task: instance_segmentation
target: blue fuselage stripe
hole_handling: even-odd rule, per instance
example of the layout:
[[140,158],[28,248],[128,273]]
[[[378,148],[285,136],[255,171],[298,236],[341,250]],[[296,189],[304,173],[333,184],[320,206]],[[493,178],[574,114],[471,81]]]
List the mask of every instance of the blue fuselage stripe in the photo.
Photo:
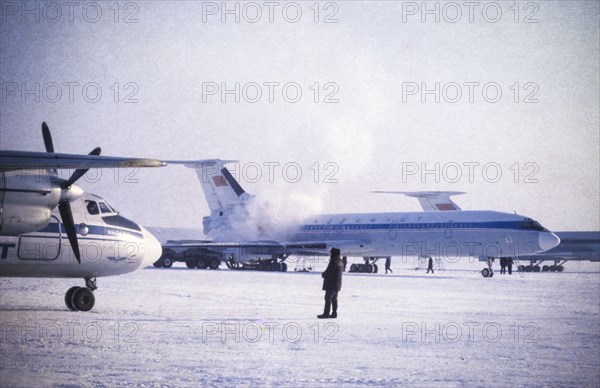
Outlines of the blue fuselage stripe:
[[512,229],[526,231],[543,231],[543,228],[534,226],[522,221],[495,221],[493,222],[442,222],[420,223],[384,223],[340,224],[314,224],[304,225],[302,229],[305,231],[341,231],[364,230],[421,230],[425,229],[430,230],[458,229],[462,230],[475,229]]
[[[87,225],[89,231],[85,237],[79,237],[81,238],[104,237],[113,237],[119,234],[129,234],[140,239],[144,236],[138,231],[134,230],[111,227],[96,225]],[[63,227],[59,232],[59,223],[49,223],[46,227],[36,232],[37,233],[53,233],[57,234],[60,233],[66,234]]]

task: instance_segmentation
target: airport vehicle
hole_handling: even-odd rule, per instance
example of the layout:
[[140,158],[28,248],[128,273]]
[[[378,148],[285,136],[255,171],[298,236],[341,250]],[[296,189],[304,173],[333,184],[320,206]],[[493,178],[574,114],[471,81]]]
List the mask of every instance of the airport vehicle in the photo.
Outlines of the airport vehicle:
[[254,263],[270,262],[270,268],[278,268],[291,255],[326,255],[331,247],[338,247],[345,256],[364,257],[368,272],[374,271],[371,262],[378,258],[396,256],[477,257],[488,264],[482,271],[484,278],[493,276],[492,265],[494,258],[506,256],[519,256],[548,250],[558,245],[558,237],[535,221],[525,216],[491,211],[451,211],[326,214],[316,215],[284,227],[270,222],[272,218],[264,207],[253,208],[254,196],[247,194],[225,166],[229,161],[213,159],[197,161],[170,161],[169,164],[182,164],[196,171],[212,214],[203,219],[204,234],[212,241],[188,245],[187,249],[195,248],[205,250],[196,257],[191,255],[189,260],[204,258],[204,254],[212,254],[224,261],[231,267],[241,267]]
[[170,268],[176,262],[185,262],[188,268],[217,269],[221,263],[221,256],[212,254],[209,249],[204,248],[201,244],[211,243],[211,240],[169,240],[162,245],[163,253],[160,259],[152,264],[156,267],[161,267]]
[[[101,149],[96,147],[89,155],[65,154],[55,153],[49,127],[43,122],[42,131],[47,152],[9,151],[0,151],[0,276],[11,277],[33,277],[84,278],[86,287],[71,287],[65,295],[65,303],[70,310],[87,311],[92,309],[95,303],[93,291],[97,289],[96,278],[127,273],[151,264],[161,255],[161,245],[150,232],[119,214],[102,198],[84,191],[74,183],[91,168],[142,167],[156,167],[164,165],[159,160],[99,156]],[[76,169],[69,179],[58,178],[57,169]]]
[[285,246],[275,241],[254,241],[247,244],[243,243],[224,243],[207,240],[167,240],[162,246],[163,254],[153,265],[157,267],[169,268],[176,262],[184,262],[188,268],[211,269],[218,269],[223,261],[229,269],[235,269],[286,272],[289,266],[285,261],[289,255]]

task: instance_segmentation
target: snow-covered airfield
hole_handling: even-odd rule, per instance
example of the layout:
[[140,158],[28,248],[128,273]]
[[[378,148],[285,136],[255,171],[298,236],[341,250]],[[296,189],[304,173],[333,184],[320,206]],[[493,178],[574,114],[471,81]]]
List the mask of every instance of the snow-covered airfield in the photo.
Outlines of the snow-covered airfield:
[[[458,203],[466,210],[486,209],[528,215],[552,231],[599,230],[599,27],[600,1],[319,1],[66,1],[0,1],[0,149],[43,151],[39,127],[45,120],[53,129],[58,152],[82,153],[101,145],[103,155],[150,157],[163,160],[239,159],[240,182],[248,192],[277,200],[293,216],[312,213],[422,211],[416,202],[366,193],[372,190],[452,190],[469,192]],[[600,370],[599,263],[567,263],[565,272],[481,278],[481,265],[464,259],[431,276],[412,269],[413,262],[393,261],[394,274],[346,274],[340,300],[340,317],[334,321],[316,320],[323,306],[319,273],[262,273],[152,268],[121,276],[99,279],[94,311],[74,314],[63,305],[64,291],[82,280],[0,278],[0,386],[104,385],[191,386],[361,386],[365,385],[458,386],[598,386]],[[106,171],[79,179],[85,191],[100,195],[139,225],[197,229],[209,210],[191,170],[171,167],[156,171]],[[287,165],[298,166],[302,181],[282,173]],[[301,211],[288,203],[294,196],[310,207]],[[254,180],[257,165],[263,178]]]
[[113,385],[126,384],[182,386],[352,386],[375,385],[452,386],[596,386],[600,380],[600,274],[596,263],[568,263],[566,273],[498,274],[486,280],[477,271],[482,265],[465,259],[431,275],[412,269],[413,263],[392,262],[393,274],[346,274],[340,300],[340,317],[336,320],[319,320],[314,316],[322,310],[321,260],[312,273],[278,273],[190,270],[182,266],[169,269],[150,268],[123,276],[100,279],[96,308],[90,313],[72,313],[64,307],[62,291],[72,285],[74,280],[0,278],[0,380],[3,386],[45,386],[71,384]]

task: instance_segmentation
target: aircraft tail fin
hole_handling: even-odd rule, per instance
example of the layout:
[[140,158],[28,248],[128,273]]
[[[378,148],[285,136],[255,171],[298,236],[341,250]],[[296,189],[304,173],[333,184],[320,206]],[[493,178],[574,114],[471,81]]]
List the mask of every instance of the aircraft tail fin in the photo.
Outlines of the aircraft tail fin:
[[455,202],[451,200],[451,196],[456,195],[465,194],[464,192],[452,191],[422,191],[412,192],[390,191],[373,191],[374,193],[401,194],[418,199],[424,211],[455,211],[462,210]]
[[207,202],[211,212],[210,216],[203,218],[204,235],[208,235],[212,230],[218,230],[231,229],[234,222],[244,220],[248,215],[247,205],[253,196],[245,192],[245,191],[224,164],[236,162],[232,160],[208,159],[210,160],[184,161],[167,161],[168,164],[181,164],[187,167],[195,170],[199,180]]

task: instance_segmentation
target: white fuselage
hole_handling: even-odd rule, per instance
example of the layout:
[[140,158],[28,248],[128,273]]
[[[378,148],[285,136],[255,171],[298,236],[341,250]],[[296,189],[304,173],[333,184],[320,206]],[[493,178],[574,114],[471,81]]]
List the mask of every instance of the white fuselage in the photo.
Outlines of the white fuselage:
[[306,221],[292,237],[292,241],[304,242],[308,241],[330,243],[339,247],[345,256],[377,257],[400,256],[467,257],[485,258],[489,257],[518,256],[545,251],[558,245],[560,240],[552,233],[544,228],[538,223],[524,216],[492,211],[450,211],[446,212],[414,212],[339,214],[320,215]]
[[145,229],[121,216],[108,206],[103,211],[98,206],[94,212],[88,211],[91,201],[97,205],[106,203],[95,195],[85,193],[83,197],[72,201],[73,216],[77,230],[77,235],[81,256],[81,265],[77,262],[68,240],[58,212],[53,212],[49,223],[41,230],[14,236],[0,235],[0,276],[29,277],[89,278],[123,274],[150,265],[160,257],[162,249],[155,237]]

